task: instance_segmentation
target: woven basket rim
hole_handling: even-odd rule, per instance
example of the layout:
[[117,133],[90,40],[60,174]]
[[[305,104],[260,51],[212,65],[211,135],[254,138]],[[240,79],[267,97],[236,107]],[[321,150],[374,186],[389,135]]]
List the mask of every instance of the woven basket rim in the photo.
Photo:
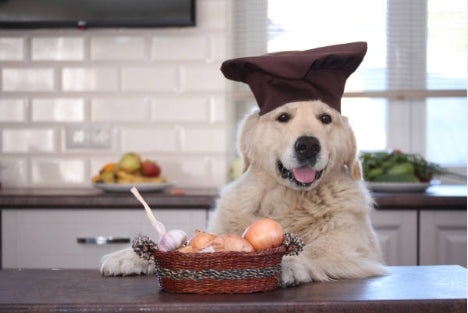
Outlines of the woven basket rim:
[[181,252],[176,250],[172,251],[164,252],[159,250],[155,250],[154,253],[155,255],[174,256],[188,256],[186,257],[201,259],[209,257],[209,258],[218,257],[228,257],[233,256],[231,257],[245,256],[243,257],[252,256],[261,256],[273,254],[278,253],[285,253],[287,249],[283,244],[278,247],[249,252],[232,251],[204,252]]

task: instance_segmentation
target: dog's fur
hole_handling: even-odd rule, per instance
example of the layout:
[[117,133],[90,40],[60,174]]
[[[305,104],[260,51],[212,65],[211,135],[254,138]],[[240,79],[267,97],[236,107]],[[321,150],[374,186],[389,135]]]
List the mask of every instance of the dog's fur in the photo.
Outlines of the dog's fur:
[[[322,281],[345,278],[361,278],[385,274],[380,250],[368,216],[368,211],[372,208],[373,202],[361,179],[361,172],[354,135],[346,118],[321,101],[306,101],[286,104],[261,116],[256,110],[244,120],[239,135],[239,149],[243,158],[245,171],[241,177],[222,190],[215,216],[210,222],[209,231],[218,234],[241,234],[248,225],[260,217],[269,217],[279,221],[285,231],[299,235],[305,242],[304,251],[297,256],[284,256],[281,267],[281,282],[284,287],[314,281]],[[105,275],[144,273],[155,271],[133,255],[122,251],[103,258],[102,271]],[[306,159],[298,157],[297,140],[301,137],[314,137],[318,147],[314,153]],[[318,172],[313,182],[301,183],[293,177],[293,169],[306,166]],[[287,172],[282,176],[282,170]]]

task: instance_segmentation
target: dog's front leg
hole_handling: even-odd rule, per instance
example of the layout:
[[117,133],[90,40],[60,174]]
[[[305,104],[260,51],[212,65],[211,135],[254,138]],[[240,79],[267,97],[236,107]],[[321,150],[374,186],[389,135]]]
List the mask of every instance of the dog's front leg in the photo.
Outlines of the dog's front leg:
[[141,258],[134,252],[132,248],[129,248],[121,250],[106,255],[102,257],[101,262],[101,266],[100,270],[103,276],[125,276],[132,275],[149,274],[153,274],[155,270],[154,262],[145,260]]
[[[350,241],[346,241],[341,237],[342,242],[339,242],[337,237],[324,235],[325,238],[318,239],[305,245],[304,250],[297,256],[285,256],[282,261],[281,268],[281,286],[297,285],[314,281],[326,281],[340,279],[363,278],[387,274],[378,251],[374,251],[369,245],[364,244],[358,240]],[[336,243],[332,246],[330,242]],[[353,237],[350,233],[348,237]]]

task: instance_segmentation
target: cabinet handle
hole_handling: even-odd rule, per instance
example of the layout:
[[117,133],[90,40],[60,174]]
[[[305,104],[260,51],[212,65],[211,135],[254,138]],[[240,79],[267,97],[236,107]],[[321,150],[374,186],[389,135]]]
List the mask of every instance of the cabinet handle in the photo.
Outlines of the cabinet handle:
[[127,237],[113,237],[97,236],[95,237],[81,237],[77,238],[77,242],[81,244],[104,245],[111,244],[117,244],[130,243],[131,239]]

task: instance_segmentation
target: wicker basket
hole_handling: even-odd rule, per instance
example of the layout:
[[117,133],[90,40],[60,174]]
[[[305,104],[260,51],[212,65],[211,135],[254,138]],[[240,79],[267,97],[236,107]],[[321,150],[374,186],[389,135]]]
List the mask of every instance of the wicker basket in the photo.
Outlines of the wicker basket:
[[172,293],[195,293],[199,294],[236,293],[250,293],[277,289],[282,257],[286,254],[297,254],[302,250],[303,242],[296,238],[292,242],[290,235],[286,243],[276,248],[252,252],[229,252],[185,253],[176,251],[164,252],[157,250],[157,245],[145,238],[134,241],[133,247],[136,253],[147,259],[154,259],[157,273],[161,287],[166,291]]

